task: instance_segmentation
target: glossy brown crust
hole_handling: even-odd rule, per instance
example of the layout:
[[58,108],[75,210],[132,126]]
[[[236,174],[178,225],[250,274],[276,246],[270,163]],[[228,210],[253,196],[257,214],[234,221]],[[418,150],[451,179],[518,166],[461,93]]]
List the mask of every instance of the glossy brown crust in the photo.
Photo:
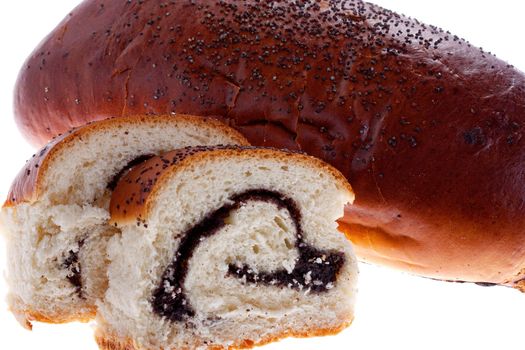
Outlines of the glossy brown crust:
[[272,159],[280,162],[284,165],[292,163],[317,168],[320,172],[331,175],[341,191],[347,191],[349,199],[353,199],[353,190],[342,174],[331,166],[316,158],[293,152],[264,148],[229,146],[220,146],[218,147],[191,147],[166,153],[152,158],[136,166],[119,181],[112,195],[110,206],[111,224],[117,225],[136,222],[137,225],[146,225],[150,210],[158,195],[163,189],[164,184],[177,173],[189,167],[197,167],[201,164],[205,164],[211,160],[217,159],[231,162],[255,159],[257,160]]
[[55,156],[77,142],[82,142],[82,138],[86,138],[89,135],[117,128],[127,128],[148,123],[151,124],[161,124],[166,126],[191,125],[227,135],[233,140],[242,145],[248,145],[247,141],[241,134],[218,121],[214,119],[185,115],[142,116],[136,115],[123,118],[113,118],[90,123],[84,126],[73,129],[55,138],[33,156],[19,173],[13,183],[9,192],[8,197],[4,205],[6,207],[14,206],[23,202],[31,202],[37,199],[41,192],[41,185],[47,171]]
[[[352,320],[341,323],[338,327],[324,329],[320,328],[306,329],[300,332],[295,332],[291,331],[274,335],[257,342],[247,339],[240,339],[233,342],[236,344],[227,348],[220,346],[209,346],[207,350],[225,350],[248,349],[279,341],[289,337],[300,338],[318,337],[336,335],[351,325]],[[123,339],[111,334],[105,334],[102,330],[97,330],[95,336],[97,344],[101,350],[191,350],[189,349],[166,349],[168,348],[148,349],[135,346],[134,342],[130,339]]]
[[173,111],[204,115],[218,115],[246,135],[253,145],[295,148],[321,158],[337,167],[350,181],[357,195],[355,205],[348,208],[344,226],[363,260],[382,262],[433,278],[507,284],[525,278],[525,138],[525,75],[501,60],[440,29],[357,0],[292,2],[180,0],[175,2],[86,0],[66,18],[34,52],[19,75],[15,104],[18,125],[32,142],[41,144],[51,134],[102,116],[141,113],[161,114]]

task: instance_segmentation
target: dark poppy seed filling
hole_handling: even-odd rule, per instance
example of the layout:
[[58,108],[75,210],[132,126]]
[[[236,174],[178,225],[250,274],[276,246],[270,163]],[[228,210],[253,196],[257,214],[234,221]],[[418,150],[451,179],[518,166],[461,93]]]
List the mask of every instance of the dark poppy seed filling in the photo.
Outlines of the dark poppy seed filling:
[[152,154],[146,154],[135,158],[127,163],[119,172],[114,175],[112,179],[108,182],[107,187],[108,190],[114,191],[116,187],[118,182],[126,173],[128,171],[133,167],[137,165],[154,157],[156,155]]
[[336,281],[336,277],[344,263],[344,255],[340,253],[328,253],[307,245],[304,245],[300,252],[299,258],[295,265],[295,267],[291,273],[286,270],[280,270],[271,273],[265,272],[256,273],[248,266],[244,264],[241,268],[230,264],[228,274],[238,278],[245,279],[247,283],[260,283],[270,285],[276,285],[300,290],[305,289],[309,289],[313,292],[321,293],[331,289]]
[[77,294],[79,298],[83,299],[84,297],[82,289],[82,274],[81,265],[79,259],[79,253],[84,243],[84,240],[80,240],[78,243],[78,248],[76,251],[70,250],[67,257],[63,262],[62,265],[68,272],[66,278],[75,288]]
[[193,317],[195,313],[186,297],[184,289],[184,282],[187,275],[189,262],[196,248],[204,239],[213,235],[225,226],[225,220],[229,217],[231,212],[240,208],[242,204],[251,201],[268,202],[288,211],[294,223],[296,234],[295,246],[300,254],[294,269],[290,273],[284,269],[273,272],[256,272],[247,265],[240,265],[230,264],[227,275],[236,278],[241,279],[246,283],[271,285],[299,290],[308,289],[313,292],[318,293],[326,292],[333,287],[339,273],[345,262],[345,257],[343,253],[330,251],[323,251],[313,247],[304,242],[301,221],[301,214],[297,205],[293,200],[273,191],[263,190],[251,190],[230,198],[232,204],[228,204],[211,213],[184,234],[173,260],[164,272],[160,284],[153,293],[152,305],[155,313],[172,321],[182,321],[186,318]]

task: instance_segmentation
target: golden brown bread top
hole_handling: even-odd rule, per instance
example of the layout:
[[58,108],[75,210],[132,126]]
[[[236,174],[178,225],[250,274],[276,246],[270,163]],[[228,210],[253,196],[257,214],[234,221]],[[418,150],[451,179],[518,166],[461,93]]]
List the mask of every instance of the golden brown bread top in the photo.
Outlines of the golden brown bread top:
[[187,115],[166,115],[153,117],[136,115],[123,118],[111,118],[95,122],[91,122],[84,126],[72,129],[65,133],[54,138],[44,147],[33,156],[19,173],[13,183],[4,206],[8,207],[16,205],[23,202],[33,202],[40,196],[41,192],[42,182],[49,168],[58,154],[65,151],[73,144],[77,142],[82,142],[82,138],[86,138],[91,134],[103,132],[106,130],[129,128],[138,125],[150,124],[175,125],[188,124],[214,130],[229,136],[241,145],[248,145],[246,139],[236,131],[228,127],[221,122],[214,119],[200,117]]
[[353,190],[342,174],[333,167],[318,159],[301,153],[265,148],[234,146],[215,146],[207,147],[199,146],[175,150],[152,158],[134,167],[124,176],[119,181],[112,195],[110,206],[111,224],[118,225],[132,222],[141,225],[147,225],[147,218],[151,209],[151,205],[162,188],[164,183],[176,173],[190,166],[197,166],[213,159],[224,159],[230,161],[252,159],[262,160],[269,158],[284,162],[292,162],[306,166],[316,168],[331,175],[341,190],[346,191],[353,197]]
[[[413,266],[410,271],[434,278],[500,283],[525,279],[525,137],[525,79],[523,73],[491,54],[446,31],[371,4],[356,0],[333,2],[308,0],[300,2],[283,1],[261,2],[250,0],[233,1],[182,0],[161,5],[154,1],[104,2],[86,0],[36,49],[21,72],[16,90],[15,106],[18,123],[26,137],[39,144],[51,134],[102,115],[161,114],[171,111],[220,116],[258,146],[298,149],[333,164],[349,179],[356,193],[356,201],[344,218],[359,253],[369,261],[388,262],[395,266]],[[500,33],[508,38],[514,33]]]

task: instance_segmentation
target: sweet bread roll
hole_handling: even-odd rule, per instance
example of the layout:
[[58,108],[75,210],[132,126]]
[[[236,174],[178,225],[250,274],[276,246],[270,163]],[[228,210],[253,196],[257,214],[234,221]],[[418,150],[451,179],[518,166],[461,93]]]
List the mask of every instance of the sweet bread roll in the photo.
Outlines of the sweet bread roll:
[[120,176],[131,166],[157,154],[176,148],[195,145],[246,144],[245,139],[219,122],[188,116],[161,116],[157,117],[134,117],[106,120],[75,129],[55,139],[35,155],[21,171],[13,184],[7,200],[2,210],[2,221],[6,232],[8,261],[7,278],[10,290],[8,300],[11,309],[23,325],[30,327],[30,320],[56,323],[74,320],[86,320],[94,316],[95,310],[94,302],[106,288],[107,282],[105,271],[105,246],[108,238],[118,230],[108,227],[110,194]]
[[[525,290],[525,185],[525,74],[495,56],[446,31],[361,0],[274,0],[270,1],[250,0],[110,1],[84,0],[40,43],[21,70],[15,92],[15,119],[26,138],[37,145],[50,134],[104,115],[157,114],[171,112],[218,116],[243,133],[253,145],[300,150],[331,163],[347,177],[354,189],[357,200],[347,210],[341,225],[355,245],[358,256],[365,261],[384,264],[432,278],[508,285]],[[504,40],[519,41],[520,33],[506,33],[494,26]]]
[[211,148],[199,147],[175,151],[151,159],[133,168],[118,184],[111,201],[111,222],[123,231],[109,240],[108,251],[109,265],[108,270],[109,286],[99,310],[98,342],[102,349],[120,350],[145,349],[226,349],[258,345],[289,336],[311,336],[335,333],[352,323],[357,269],[352,247],[343,234],[337,231],[336,220],[343,215],[344,204],[354,201],[350,186],[338,171],[319,160],[308,156],[269,149],[243,148]]

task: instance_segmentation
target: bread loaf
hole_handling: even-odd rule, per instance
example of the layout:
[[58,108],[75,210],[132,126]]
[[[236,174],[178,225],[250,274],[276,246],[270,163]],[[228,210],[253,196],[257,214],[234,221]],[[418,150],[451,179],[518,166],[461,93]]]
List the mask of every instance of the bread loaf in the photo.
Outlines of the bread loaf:
[[32,320],[55,323],[91,319],[96,313],[95,302],[102,297],[107,287],[106,266],[106,246],[108,238],[120,231],[108,224],[110,195],[118,180],[130,167],[158,154],[176,148],[188,146],[230,144],[247,145],[246,140],[235,131],[214,120],[180,115],[182,116],[132,117],[104,120],[72,130],[56,138],[32,157],[20,172],[12,187],[1,213],[1,219],[5,232],[7,247],[7,279],[9,287],[8,302],[11,310],[23,325],[30,328]]
[[41,145],[50,135],[94,119],[140,113],[157,114],[177,112],[216,116],[243,133],[253,144],[304,151],[336,166],[353,185],[357,202],[347,210],[341,226],[356,245],[357,254],[366,261],[383,263],[434,278],[522,287],[525,276],[525,174],[525,76],[505,62],[446,31],[359,0],[324,1],[188,0],[162,2],[84,0],[36,49],[22,69],[16,89],[15,107],[17,123],[28,139]]
[[350,242],[337,229],[336,220],[343,215],[344,205],[353,201],[353,194],[348,183],[339,172],[317,159],[303,155],[267,149],[222,147],[218,148],[197,147],[174,151],[151,159],[135,167],[120,180],[113,194],[110,207],[111,221],[123,232],[111,239],[108,245],[108,270],[109,286],[104,298],[99,304],[97,340],[102,350],[225,349],[247,348],[291,336],[317,336],[337,333],[352,322],[356,290],[357,266]]

